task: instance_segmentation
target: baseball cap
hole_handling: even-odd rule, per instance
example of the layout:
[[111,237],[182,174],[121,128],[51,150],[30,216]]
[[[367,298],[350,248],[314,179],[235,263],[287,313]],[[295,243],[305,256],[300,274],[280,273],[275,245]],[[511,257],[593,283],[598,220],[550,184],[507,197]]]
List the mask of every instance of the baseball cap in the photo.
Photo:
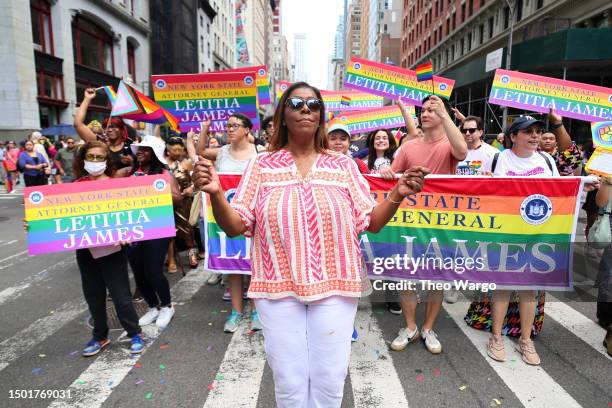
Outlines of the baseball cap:
[[533,117],[528,115],[522,116],[514,120],[514,121],[509,127],[506,131],[506,136],[511,134],[527,128],[535,124],[540,125],[543,129],[546,125],[544,122]]
[[336,123],[329,127],[328,132],[329,133],[333,132],[334,131],[341,131],[345,132],[350,138],[350,133],[349,128],[348,126],[340,123]]

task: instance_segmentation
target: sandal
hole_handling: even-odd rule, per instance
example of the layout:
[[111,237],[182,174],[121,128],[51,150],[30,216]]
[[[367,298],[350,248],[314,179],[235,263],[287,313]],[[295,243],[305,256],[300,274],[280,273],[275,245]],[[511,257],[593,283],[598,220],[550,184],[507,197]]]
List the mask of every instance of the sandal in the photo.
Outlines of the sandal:
[[190,249],[189,252],[189,263],[191,268],[194,269],[198,267],[199,261],[197,255],[197,250],[195,249]]

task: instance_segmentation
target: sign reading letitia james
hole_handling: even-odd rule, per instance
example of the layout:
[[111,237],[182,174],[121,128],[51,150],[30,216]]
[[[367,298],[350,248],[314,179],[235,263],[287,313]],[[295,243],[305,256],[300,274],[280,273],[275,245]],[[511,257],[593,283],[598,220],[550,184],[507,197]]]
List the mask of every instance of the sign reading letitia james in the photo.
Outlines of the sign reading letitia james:
[[524,73],[516,71],[497,69],[495,75],[489,98],[489,102],[494,104],[546,113],[553,109],[562,116],[582,120],[594,122],[608,121],[612,120],[612,89],[604,87]]
[[180,121],[180,131],[199,130],[200,123],[208,119],[212,121],[210,131],[215,132],[223,131],[229,117],[236,112],[242,113],[251,119],[254,131],[260,129],[257,98],[258,93],[256,79],[252,72],[223,72],[219,73],[160,75],[152,75],[153,90],[156,102],[169,111]]
[[134,242],[165,237],[174,237],[176,233],[175,226],[169,176],[165,174],[140,177],[132,177],[56,185],[29,187],[24,190],[25,208],[25,218],[28,225],[28,253],[32,255],[114,245],[122,241]]
[[370,93],[394,100],[401,98],[406,102],[420,107],[424,98],[433,93],[449,100],[455,81],[437,76],[430,80],[418,82],[415,71],[363,59],[353,57],[347,65],[344,86],[353,89]]

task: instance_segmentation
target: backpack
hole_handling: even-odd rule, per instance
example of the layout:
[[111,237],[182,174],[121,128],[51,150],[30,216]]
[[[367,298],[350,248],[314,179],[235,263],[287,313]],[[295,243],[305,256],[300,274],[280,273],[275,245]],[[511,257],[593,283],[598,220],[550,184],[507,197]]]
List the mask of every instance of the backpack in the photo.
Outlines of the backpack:
[[[551,172],[551,176],[552,175],[554,174],[553,169],[553,165],[550,161],[547,156],[540,151],[536,152],[539,153],[544,159],[547,164],[548,167]],[[491,164],[491,173],[494,173],[500,152],[496,152],[498,153],[495,153]]]

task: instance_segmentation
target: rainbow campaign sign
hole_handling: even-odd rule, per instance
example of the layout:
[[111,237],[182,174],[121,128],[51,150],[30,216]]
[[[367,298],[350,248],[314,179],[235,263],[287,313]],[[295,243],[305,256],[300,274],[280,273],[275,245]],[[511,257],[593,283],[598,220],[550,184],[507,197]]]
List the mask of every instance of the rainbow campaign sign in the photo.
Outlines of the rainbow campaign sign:
[[[432,93],[432,86],[431,81],[418,82],[415,71],[358,58],[353,56],[347,66],[344,84],[345,87],[370,93],[394,100],[402,99],[417,106],[421,106],[423,99]],[[433,75],[433,90],[436,95],[449,99],[456,81]]]
[[353,91],[352,90],[334,91],[321,90],[321,93],[326,111],[340,112],[345,111],[366,110],[374,108],[383,107],[383,97],[377,96],[370,93]]
[[258,98],[259,105],[265,105],[271,103],[270,91],[270,78],[268,74],[267,67],[266,65],[262,65],[258,66],[247,66],[239,68],[221,71],[218,72],[254,72],[254,75],[256,75],[256,82]]
[[[328,125],[329,127],[335,123],[340,123],[348,126],[351,134],[367,133],[374,130],[383,129],[388,129],[397,128],[405,126],[405,122],[402,113],[397,105],[383,107],[361,111],[349,112],[345,112],[335,115]],[[414,106],[406,106],[409,113],[415,116],[415,110]]]
[[258,110],[256,79],[252,72],[230,72],[228,73],[180,74],[170,75],[152,75],[153,90],[156,102],[175,116],[180,122],[180,131],[196,130],[200,128],[200,123],[208,119],[212,121],[210,131],[215,132],[223,131],[226,123],[230,115],[236,112],[240,112],[250,118],[253,123],[253,130],[259,130],[260,126]]
[[140,241],[175,236],[174,216],[169,175],[165,174],[139,177],[129,177],[86,182],[44,186],[27,187],[24,191],[25,207],[25,219],[28,224],[28,253],[32,255],[88,248],[111,246],[121,241]]
[[[370,279],[459,281],[471,284],[494,283],[503,288],[565,290],[572,286],[572,248],[579,212],[579,195],[582,190],[581,179],[576,177],[551,178],[509,178],[428,176],[422,192],[407,196],[390,222],[378,234],[365,233],[360,236],[360,243]],[[250,271],[251,240],[243,237],[228,238],[216,223],[207,199],[205,206],[206,232],[206,268],[212,271],[227,271],[242,273]],[[372,196],[380,203],[395,183],[375,176],[365,176],[369,182]],[[221,183],[230,202],[240,179],[240,175],[221,175]],[[467,285],[464,289],[477,289]]]
[[495,75],[489,98],[489,102],[494,104],[545,113],[553,109],[562,116],[581,120],[598,122],[612,120],[612,88],[597,86],[514,71],[497,69]]

